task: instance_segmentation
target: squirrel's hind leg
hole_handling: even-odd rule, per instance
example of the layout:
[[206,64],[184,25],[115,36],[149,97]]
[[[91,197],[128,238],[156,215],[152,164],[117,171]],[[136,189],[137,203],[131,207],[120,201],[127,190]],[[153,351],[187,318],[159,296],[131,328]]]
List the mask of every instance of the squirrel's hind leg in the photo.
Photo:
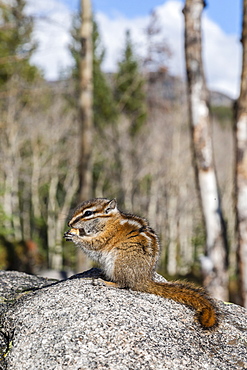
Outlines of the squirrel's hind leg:
[[107,286],[113,288],[120,288],[122,287],[118,284],[114,282],[104,280],[101,278],[96,278],[98,279],[93,279],[93,285],[102,285]]

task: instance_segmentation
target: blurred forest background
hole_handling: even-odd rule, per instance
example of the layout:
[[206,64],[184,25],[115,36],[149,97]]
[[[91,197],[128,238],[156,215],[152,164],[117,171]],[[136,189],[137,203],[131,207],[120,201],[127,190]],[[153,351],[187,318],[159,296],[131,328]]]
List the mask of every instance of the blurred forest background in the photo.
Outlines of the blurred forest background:
[[[205,234],[195,182],[192,160],[186,86],[180,78],[171,75],[167,66],[171,53],[168,41],[159,42],[161,29],[157,14],[151,13],[148,27],[144,30],[147,46],[147,54],[143,57],[137,56],[130,32],[126,32],[126,37],[119,60],[118,71],[113,74],[102,73],[101,65],[104,58],[104,49],[96,22],[93,26],[93,107],[92,154],[91,168],[92,174],[91,197],[117,198],[120,209],[139,214],[147,218],[160,237],[162,250],[159,272],[168,277],[183,277],[200,282],[200,256],[204,254]],[[36,46],[32,34],[34,20],[25,14],[25,0],[14,0],[10,2],[0,1],[0,131],[1,138],[0,159],[0,269],[13,269],[37,274],[47,269],[75,271],[77,254],[73,245],[62,240],[70,210],[78,203],[79,186],[80,118],[78,111],[79,87],[80,43],[79,39],[80,17],[76,14],[72,30],[73,42],[69,47],[76,64],[57,82],[49,82],[44,79],[41,70],[29,63]],[[233,166],[234,160],[232,99],[218,92],[210,92],[213,142],[216,168],[222,200],[222,206],[227,225],[230,253],[231,300],[235,301],[236,243],[234,232],[233,181]]]

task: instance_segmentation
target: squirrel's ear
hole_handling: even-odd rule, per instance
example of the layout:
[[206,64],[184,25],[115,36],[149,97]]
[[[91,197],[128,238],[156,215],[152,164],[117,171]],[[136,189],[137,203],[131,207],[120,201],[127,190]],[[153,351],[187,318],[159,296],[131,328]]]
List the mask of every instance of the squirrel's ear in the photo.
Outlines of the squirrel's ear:
[[117,208],[117,203],[116,199],[112,199],[107,205],[106,210],[105,208],[105,213],[108,213],[112,211]]

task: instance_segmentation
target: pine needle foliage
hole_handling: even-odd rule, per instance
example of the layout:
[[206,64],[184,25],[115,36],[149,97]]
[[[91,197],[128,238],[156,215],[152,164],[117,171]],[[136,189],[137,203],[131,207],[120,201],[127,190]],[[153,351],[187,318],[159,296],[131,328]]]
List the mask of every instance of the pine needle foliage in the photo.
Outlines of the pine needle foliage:
[[127,116],[131,121],[130,135],[135,136],[138,132],[146,120],[147,116],[146,100],[145,81],[141,73],[138,61],[134,53],[134,48],[131,39],[130,31],[126,31],[126,36],[125,45],[122,58],[118,65],[118,70],[115,77],[115,97],[120,111],[127,115]]
[[[97,127],[101,129],[108,123],[112,123],[117,118],[117,111],[116,109],[112,91],[110,84],[102,70],[102,64],[105,54],[105,50],[101,41],[97,23],[93,20],[93,102],[94,124]],[[80,18],[77,14],[74,18],[73,24],[71,32],[72,38],[72,42],[70,46],[70,51],[73,57],[75,63],[70,76],[73,78],[75,85],[75,95],[78,99],[79,91],[79,75],[80,53],[80,35],[79,37],[80,29]],[[78,101],[72,97],[75,105]]]
[[37,45],[31,38],[33,30],[33,21],[32,17],[26,15],[24,11],[26,4],[26,0],[14,0],[11,2],[0,1],[0,87],[4,87],[10,80],[16,80],[20,83],[21,81],[31,83],[39,74],[38,69],[30,64],[30,59]]

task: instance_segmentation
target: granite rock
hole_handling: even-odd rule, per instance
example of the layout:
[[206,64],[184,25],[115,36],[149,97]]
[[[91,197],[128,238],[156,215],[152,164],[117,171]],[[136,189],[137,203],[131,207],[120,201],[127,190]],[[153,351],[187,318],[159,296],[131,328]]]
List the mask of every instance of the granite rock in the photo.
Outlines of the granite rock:
[[[170,300],[153,295],[107,287],[94,278],[102,276],[97,268],[90,272],[62,281],[55,282],[22,273],[4,272],[0,273],[0,290],[9,303],[1,312],[1,331],[2,359],[0,363],[1,369],[18,370],[58,370],[69,369],[73,370],[102,369],[122,370],[135,369],[218,369],[247,369],[247,310],[237,305],[216,301],[221,314],[219,327],[213,331],[203,330],[194,319],[194,310]],[[14,288],[18,287],[18,294]]]

